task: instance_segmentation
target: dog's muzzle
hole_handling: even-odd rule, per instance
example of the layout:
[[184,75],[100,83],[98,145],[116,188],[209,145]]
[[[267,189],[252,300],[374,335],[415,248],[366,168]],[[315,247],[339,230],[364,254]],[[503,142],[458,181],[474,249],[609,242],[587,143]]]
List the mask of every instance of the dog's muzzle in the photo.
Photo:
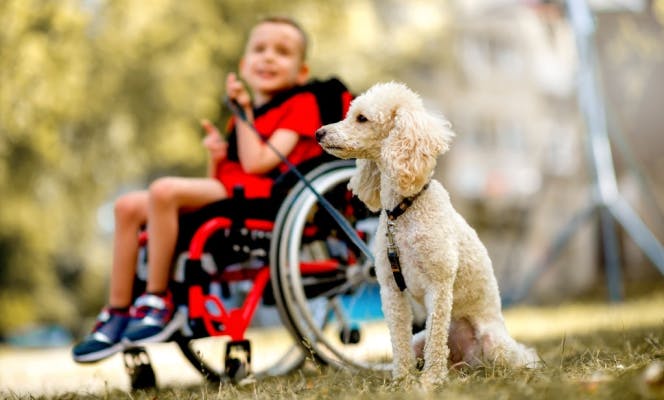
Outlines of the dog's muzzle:
[[327,134],[327,129],[326,131],[325,127],[321,127],[315,132],[315,136],[318,143],[320,143]]

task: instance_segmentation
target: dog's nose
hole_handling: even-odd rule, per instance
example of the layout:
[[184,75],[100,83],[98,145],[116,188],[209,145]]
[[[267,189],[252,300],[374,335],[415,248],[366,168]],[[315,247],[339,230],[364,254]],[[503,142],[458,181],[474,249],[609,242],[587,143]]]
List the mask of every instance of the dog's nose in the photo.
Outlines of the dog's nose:
[[316,131],[315,136],[317,141],[320,142],[324,137],[327,133],[326,129],[324,128],[320,128]]

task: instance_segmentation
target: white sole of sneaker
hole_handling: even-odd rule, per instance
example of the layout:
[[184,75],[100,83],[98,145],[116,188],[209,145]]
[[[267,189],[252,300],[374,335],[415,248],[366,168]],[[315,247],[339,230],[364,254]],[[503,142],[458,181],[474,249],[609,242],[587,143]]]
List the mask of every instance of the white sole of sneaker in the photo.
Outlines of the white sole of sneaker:
[[74,361],[78,363],[92,363],[100,361],[113,355],[124,350],[124,343],[120,342],[106,349],[97,352],[79,356],[73,356]]

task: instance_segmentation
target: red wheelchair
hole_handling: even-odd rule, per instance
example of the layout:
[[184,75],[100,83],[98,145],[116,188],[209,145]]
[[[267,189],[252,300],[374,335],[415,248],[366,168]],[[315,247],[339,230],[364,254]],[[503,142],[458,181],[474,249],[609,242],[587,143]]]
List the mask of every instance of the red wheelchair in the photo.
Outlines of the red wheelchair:
[[[347,184],[355,169],[355,161],[339,160],[327,156],[296,167],[305,179],[288,172],[277,178],[272,197],[263,199],[245,199],[239,187],[232,198],[214,203],[180,218],[180,229],[170,286],[178,312],[186,318],[186,323],[169,340],[175,342],[187,360],[209,381],[231,380],[236,381],[252,376],[284,374],[300,366],[308,358],[342,367],[387,369],[391,358],[389,338],[383,319],[372,261],[358,244],[358,239],[367,244],[373,239],[378,218],[348,191]],[[145,347],[135,347],[124,350],[124,359],[133,389],[156,386],[155,374]],[[340,119],[339,106],[328,96],[324,98],[319,92],[323,124]],[[144,289],[146,249],[143,245],[135,285],[137,296]],[[353,231],[340,229],[339,215]],[[143,233],[139,239],[144,246],[149,239]],[[329,204],[337,211],[330,213]],[[321,196],[328,205],[321,204]]]

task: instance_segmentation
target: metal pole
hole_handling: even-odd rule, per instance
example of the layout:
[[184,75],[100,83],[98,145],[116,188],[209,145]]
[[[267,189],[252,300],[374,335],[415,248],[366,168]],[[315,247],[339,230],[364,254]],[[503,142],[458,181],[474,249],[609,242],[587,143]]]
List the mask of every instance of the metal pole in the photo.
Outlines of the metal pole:
[[591,12],[585,0],[567,0],[568,8],[577,43],[579,59],[579,85],[578,94],[579,102],[585,118],[589,142],[588,143],[594,177],[594,189],[597,193],[599,204],[600,222],[609,296],[612,301],[622,300],[620,261],[618,242],[614,221],[606,205],[611,204],[619,196],[615,171],[606,125],[606,116],[602,97],[599,90],[596,72],[597,68],[597,60],[593,43],[595,28]]
[[605,206],[615,220],[619,222],[631,238],[658,269],[664,275],[664,248],[637,214],[619,193],[607,130],[607,120],[603,98],[600,91],[596,73],[598,66],[593,37],[595,30],[591,12],[585,0],[568,0],[568,6],[579,50],[581,80],[579,84],[579,100],[585,113],[590,141],[590,148],[596,175],[596,188],[600,204]]

